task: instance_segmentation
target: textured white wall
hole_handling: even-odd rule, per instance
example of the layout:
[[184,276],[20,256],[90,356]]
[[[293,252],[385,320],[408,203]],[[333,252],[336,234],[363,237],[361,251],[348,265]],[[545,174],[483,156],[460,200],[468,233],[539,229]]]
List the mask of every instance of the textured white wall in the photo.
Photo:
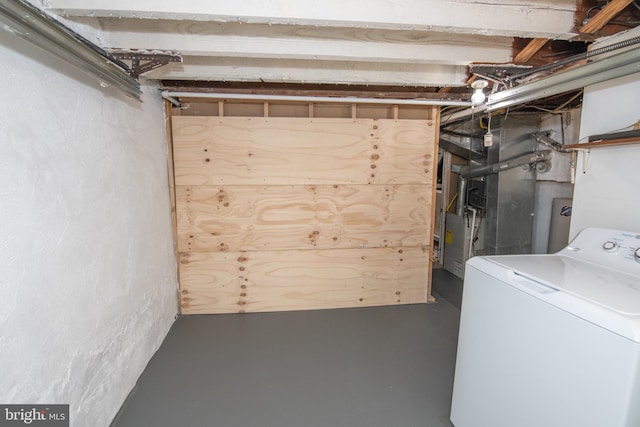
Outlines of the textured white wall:
[[[637,217],[640,210],[640,194],[636,177],[640,159],[640,142],[638,145],[592,149],[587,159],[583,152],[578,157],[570,235],[570,240],[582,229],[589,226],[605,227],[640,232],[640,222]],[[594,134],[608,133],[625,128],[640,120],[640,73],[585,88],[580,135],[582,139]]]
[[167,177],[163,106],[155,88],[145,87],[144,103],[126,99],[109,90],[101,90],[94,82],[7,33],[0,31],[0,240],[0,400],[4,403],[70,403],[72,427],[108,426],[170,327],[177,312],[176,278]]

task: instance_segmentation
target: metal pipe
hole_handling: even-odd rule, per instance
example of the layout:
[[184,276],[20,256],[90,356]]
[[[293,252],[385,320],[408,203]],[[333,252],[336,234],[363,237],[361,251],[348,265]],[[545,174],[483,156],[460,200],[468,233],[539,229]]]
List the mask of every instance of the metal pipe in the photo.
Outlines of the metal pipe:
[[548,147],[556,151],[564,153],[568,153],[574,151],[569,149],[565,149],[561,143],[552,139],[550,135],[551,135],[551,131],[544,132],[537,132],[532,134],[533,138],[538,142],[543,144]]
[[570,91],[583,88],[587,86],[635,73],[640,72],[640,46],[585,65],[553,74],[547,77],[490,95],[486,103],[487,111],[492,111]]
[[63,61],[96,78],[102,87],[111,86],[123,92],[129,96],[140,100],[142,94],[139,82],[127,73],[127,66],[96,45],[52,18],[35,6],[25,1],[0,1],[0,28],[8,31]]
[[466,178],[460,176],[458,187],[458,194],[456,210],[456,215],[463,217],[465,210],[466,194],[467,182]]
[[460,175],[462,179],[467,179],[497,173],[524,165],[546,161],[551,158],[551,150],[543,150],[530,153],[511,159],[501,162],[479,167],[472,169],[468,166],[461,167],[459,170]]
[[612,45],[599,48],[572,56],[553,62],[512,75],[505,78],[505,82],[514,81],[519,79],[539,72],[548,70],[583,60],[592,58],[596,56],[638,44],[640,44],[640,36],[616,43]]
[[442,100],[411,99],[371,98],[347,97],[331,97],[309,96],[270,95],[252,94],[207,93],[197,92],[181,92],[163,91],[161,96],[167,99],[180,97],[231,100],[279,101],[305,102],[332,103],[365,104],[379,104],[412,105],[447,106],[458,106],[471,107],[473,103],[466,101]]
[[467,260],[471,258],[473,254],[473,243],[475,232],[475,226],[477,211],[476,209],[472,207],[468,207],[467,209],[472,212],[471,231],[470,230],[469,243],[469,247]]

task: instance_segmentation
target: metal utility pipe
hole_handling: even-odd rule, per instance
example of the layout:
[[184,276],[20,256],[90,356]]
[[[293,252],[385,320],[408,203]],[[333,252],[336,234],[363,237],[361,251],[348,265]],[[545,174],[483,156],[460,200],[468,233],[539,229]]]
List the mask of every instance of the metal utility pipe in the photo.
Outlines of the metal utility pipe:
[[505,161],[471,169],[469,166],[460,167],[457,172],[460,174],[461,178],[466,179],[497,173],[510,169],[529,164],[550,160],[551,156],[551,150],[543,150],[530,153],[511,159]]
[[190,98],[199,98],[229,100],[279,101],[304,102],[335,103],[362,104],[383,104],[406,105],[453,106],[458,106],[471,107],[473,103],[466,101],[442,100],[412,99],[369,98],[349,97],[336,97],[271,95],[249,94],[211,93],[193,92],[181,92],[163,91],[162,96],[173,103],[176,99],[181,97]]
[[35,6],[25,1],[11,1],[1,0],[0,5],[0,31],[4,29],[34,45],[61,60],[98,79],[101,85],[111,86],[136,99],[140,99],[142,94],[139,82],[127,73],[127,66],[99,47],[64,25],[52,18]]
[[458,195],[456,209],[456,215],[461,217],[464,215],[466,198],[467,179],[460,175],[458,186]]
[[543,144],[552,149],[559,152],[566,153],[573,152],[569,149],[565,149],[561,143],[552,139],[550,135],[551,135],[551,131],[547,131],[545,132],[537,132],[532,134],[533,138],[538,142]]
[[467,260],[471,258],[473,254],[473,245],[474,241],[473,241],[475,233],[475,226],[477,211],[476,209],[472,207],[468,207],[468,210],[472,212],[472,218],[470,231],[469,242],[469,247]]
[[640,43],[640,35],[639,37],[635,37],[614,44],[575,55],[553,62],[512,75],[505,78],[505,82],[514,81],[539,72],[548,70],[568,64],[574,63],[585,59],[589,59],[599,55],[611,52],[620,49],[635,45]]
[[640,72],[640,45],[634,48],[597,61],[592,62],[569,70],[555,73],[548,77],[544,78],[489,95],[486,105],[487,111],[492,111],[570,91],[580,89],[590,85]]

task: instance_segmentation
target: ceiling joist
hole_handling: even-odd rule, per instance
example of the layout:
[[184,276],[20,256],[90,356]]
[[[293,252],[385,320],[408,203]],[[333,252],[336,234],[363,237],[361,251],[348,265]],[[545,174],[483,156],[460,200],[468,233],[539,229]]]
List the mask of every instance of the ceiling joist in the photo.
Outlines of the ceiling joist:
[[[45,10],[78,27],[99,34],[100,41],[110,48],[120,51],[156,52],[171,51],[182,57],[182,62],[170,62],[163,66],[152,60],[143,63],[142,57],[130,59],[135,74],[165,82],[178,81],[249,84],[341,85],[345,87],[368,86],[375,92],[378,87],[412,88],[444,97],[469,95],[469,75],[491,81],[491,94],[530,82],[575,64],[573,59],[586,51],[589,43],[599,36],[614,33],[640,19],[640,12],[629,6],[632,0],[612,0],[608,2],[589,0],[398,0],[325,0],[320,3],[315,0],[247,0],[240,2],[185,0],[179,2],[148,0],[94,0],[89,4],[83,0],[45,0]],[[576,22],[590,21],[581,29],[592,34],[580,33]]]
[[527,46],[514,57],[513,62],[517,64],[523,64],[528,62],[548,41],[548,39],[540,38],[534,38],[529,42]]
[[472,0],[408,0],[404,1],[366,0],[345,1],[341,0],[300,0],[293,2],[289,0],[255,0],[216,2],[207,2],[199,0],[183,0],[179,2],[160,2],[156,0],[93,0],[89,9],[85,0],[48,0],[47,5],[49,11],[69,18],[83,16],[100,17],[117,19],[128,18],[245,23],[277,25],[331,27],[371,29],[433,31],[449,33],[462,33],[483,35],[555,38],[571,38],[574,20],[575,0],[506,0],[501,2]]
[[181,21],[144,21],[129,19],[108,20],[100,19],[100,28],[109,33],[109,42],[114,49],[135,46],[156,50],[174,50],[185,56],[206,56],[252,58],[293,59],[372,62],[402,62],[428,64],[464,64],[470,61],[507,62],[511,60],[511,38],[438,33],[401,30],[392,32],[376,29],[366,29],[343,28],[330,31],[309,26],[270,26],[262,24],[227,24],[194,22],[187,24]]
[[631,4],[633,0],[612,0],[605,6],[592,18],[590,18],[588,22],[580,28],[579,33],[590,34],[595,33],[601,29],[610,21],[624,9]]
[[263,2],[259,0],[236,2],[203,2],[199,0],[184,0],[180,2],[158,2],[154,0],[94,0],[88,10],[85,2],[77,0],[48,0],[47,10],[102,32],[110,48],[168,51],[178,51],[184,58],[183,64],[172,64],[146,73],[145,77],[165,80],[174,79],[288,82],[455,87],[464,87],[466,78],[463,68],[473,62],[506,64],[512,61],[513,35],[535,37],[571,38],[574,19],[574,0],[541,0],[492,2],[485,0],[410,0],[399,2],[380,0],[357,1],[327,0],[320,4],[312,0]]

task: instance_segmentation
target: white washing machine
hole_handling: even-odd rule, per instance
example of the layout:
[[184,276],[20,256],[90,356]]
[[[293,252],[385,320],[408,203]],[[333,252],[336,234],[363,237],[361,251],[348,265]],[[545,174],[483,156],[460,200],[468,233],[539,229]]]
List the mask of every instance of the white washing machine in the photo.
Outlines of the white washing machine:
[[564,250],[552,255],[515,255],[474,257],[466,264],[458,348],[450,419],[456,427],[640,427],[640,233],[596,228],[584,229]]

